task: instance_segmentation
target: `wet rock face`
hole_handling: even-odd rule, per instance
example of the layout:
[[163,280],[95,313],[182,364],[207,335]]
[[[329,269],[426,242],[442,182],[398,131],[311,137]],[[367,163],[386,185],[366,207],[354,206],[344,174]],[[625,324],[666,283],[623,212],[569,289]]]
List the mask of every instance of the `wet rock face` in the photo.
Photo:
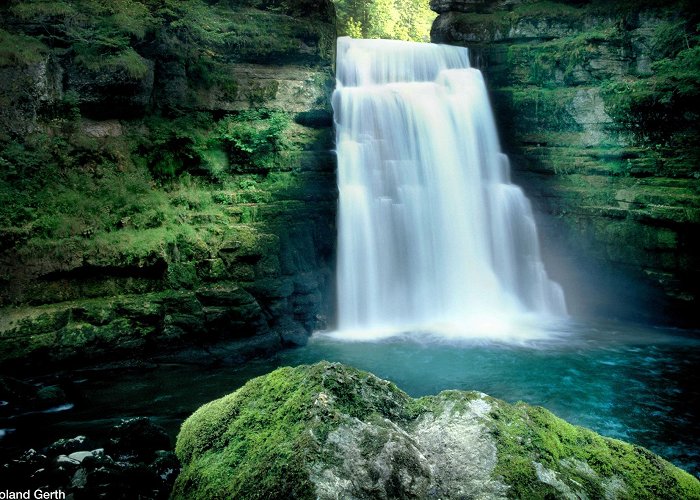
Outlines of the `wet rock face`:
[[430,5],[431,9],[439,14],[450,12],[477,13],[492,12],[496,10],[512,8],[514,6],[523,3],[523,0],[431,0]]
[[682,0],[664,5],[572,2],[436,1],[431,5],[440,14],[432,26],[432,41],[469,47],[472,63],[485,72],[502,140],[512,162],[514,181],[522,185],[538,210],[538,225],[548,268],[555,279],[564,286],[572,313],[694,324],[698,322],[692,311],[698,296],[699,252],[700,197],[696,186],[699,174],[697,106],[693,97],[698,89],[697,75],[680,68],[694,67],[696,26],[688,22],[690,5]]
[[37,121],[41,108],[49,103],[61,99],[63,91],[62,86],[63,68],[59,66],[54,58],[46,56],[39,62],[27,65],[15,66],[0,66],[0,128],[4,131],[20,136],[37,131]]
[[[83,30],[76,35],[58,7],[55,14],[30,16],[15,4],[0,7],[0,35],[23,44],[0,63],[0,163],[9,165],[0,194],[4,205],[0,257],[0,366],[29,369],[65,364],[82,358],[89,362],[154,354],[166,349],[230,341],[241,343],[226,354],[237,362],[293,344],[303,344],[311,331],[325,327],[331,319],[337,189],[330,96],[334,83],[335,16],[331,2],[297,2],[192,2],[168,8],[145,2],[145,33],[118,37],[119,44],[129,39],[130,46],[118,57],[101,45],[109,57],[96,57],[80,38],[104,22],[117,31],[137,26],[87,10]],[[71,200],[45,212],[46,227],[34,207],[47,203],[32,199],[36,193],[49,204],[67,192]],[[49,23],[61,37],[61,48],[44,42],[43,23]],[[92,207],[76,217],[82,205]]]
[[345,365],[324,363],[281,369],[251,381],[231,395],[204,405],[183,424],[175,449],[183,467],[173,490],[172,498],[252,497],[261,498],[446,498],[629,498],[691,496],[700,493],[699,480],[641,448],[607,438],[564,422],[542,408],[508,404],[477,392],[448,391],[414,400],[390,383]]

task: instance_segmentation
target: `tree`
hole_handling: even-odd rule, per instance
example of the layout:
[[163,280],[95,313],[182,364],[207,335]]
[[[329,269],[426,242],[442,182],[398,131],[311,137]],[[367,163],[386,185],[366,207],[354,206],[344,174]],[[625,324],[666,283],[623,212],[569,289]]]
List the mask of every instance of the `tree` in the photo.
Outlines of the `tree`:
[[355,38],[382,38],[419,41],[429,41],[429,33],[432,22],[437,15],[429,9],[429,0],[334,0],[337,14],[339,35],[346,35]]

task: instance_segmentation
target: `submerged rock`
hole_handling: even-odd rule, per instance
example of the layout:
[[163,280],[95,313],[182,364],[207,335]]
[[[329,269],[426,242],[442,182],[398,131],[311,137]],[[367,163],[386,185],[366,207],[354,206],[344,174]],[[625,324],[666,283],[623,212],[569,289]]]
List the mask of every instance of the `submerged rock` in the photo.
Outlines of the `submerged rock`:
[[60,406],[68,404],[66,395],[62,389],[56,385],[49,385],[45,386],[33,384],[4,375],[0,375],[0,415],[10,415],[28,412],[35,412],[50,411]]
[[700,481],[641,447],[605,437],[563,421],[546,410],[521,403],[512,405],[478,392],[448,391],[414,400],[391,383],[366,372],[339,364],[323,362],[311,366],[285,367],[251,381],[231,395],[206,404],[185,421],[177,440],[176,453],[184,466],[173,491],[173,498],[606,498],[697,498],[700,494]]

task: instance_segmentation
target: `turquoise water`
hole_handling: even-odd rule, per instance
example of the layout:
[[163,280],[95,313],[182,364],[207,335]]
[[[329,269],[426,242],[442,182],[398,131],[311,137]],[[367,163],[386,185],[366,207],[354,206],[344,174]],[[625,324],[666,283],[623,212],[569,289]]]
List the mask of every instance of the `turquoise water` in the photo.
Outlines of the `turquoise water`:
[[602,434],[643,445],[698,475],[700,456],[700,432],[697,427],[700,408],[699,340],[696,333],[617,324],[583,324],[570,322],[566,332],[552,339],[520,344],[449,341],[409,334],[377,343],[340,342],[322,337],[314,338],[306,348],[285,353],[282,358],[285,364],[309,363],[322,359],[338,360],[370,371],[394,382],[412,396],[430,395],[449,388],[481,391],[510,402],[521,401],[543,406],[572,423],[588,427]]
[[588,427],[602,434],[643,445],[696,475],[700,475],[700,431],[697,424],[700,413],[700,333],[611,323],[568,323],[559,325],[558,335],[530,342],[504,343],[481,341],[447,340],[418,333],[408,333],[374,342],[348,342],[316,334],[306,347],[284,351],[272,359],[250,362],[241,367],[161,364],[142,369],[108,370],[64,376],[63,382],[73,406],[58,412],[15,416],[0,419],[0,427],[10,429],[0,444],[6,447],[38,447],[49,443],[52,439],[86,433],[97,438],[105,435],[109,427],[124,417],[139,415],[151,416],[175,435],[182,420],[203,403],[233,391],[252,377],[266,373],[279,366],[312,363],[322,359],[343,362],[372,372],[395,383],[412,396],[433,394],[445,389],[478,390],[510,402],[520,400],[545,407],[572,423]]

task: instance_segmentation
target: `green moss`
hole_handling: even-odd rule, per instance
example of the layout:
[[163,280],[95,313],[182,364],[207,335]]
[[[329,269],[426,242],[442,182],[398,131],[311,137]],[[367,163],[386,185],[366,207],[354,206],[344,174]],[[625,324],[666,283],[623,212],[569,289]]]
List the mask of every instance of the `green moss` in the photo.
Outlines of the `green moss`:
[[275,168],[279,163],[278,155],[283,150],[288,151],[292,149],[292,145],[287,136],[287,131],[292,122],[290,116],[283,111],[257,110],[241,112],[236,115],[228,117],[218,123],[219,136],[228,155],[232,170],[236,173],[265,172]]
[[35,307],[2,309],[0,316],[0,359],[4,365],[36,361],[61,363],[70,362],[78,358],[91,360],[106,359],[127,355],[138,358],[148,353],[148,349],[163,341],[166,334],[162,327],[166,315],[175,311],[201,326],[204,320],[201,316],[201,307],[196,301],[192,292],[168,290],[159,292],[134,295],[112,296],[108,298],[85,299]]
[[648,78],[629,78],[606,83],[602,88],[607,112],[619,126],[632,133],[639,142],[649,142],[659,147],[671,145],[678,130],[693,126],[689,120],[697,111],[696,101],[700,95],[700,81],[693,69],[700,60],[697,56],[700,52],[699,47],[684,52],[688,54],[688,61],[679,60],[677,64],[665,62],[665,71]]
[[[122,122],[123,135],[115,138],[94,138],[77,131],[63,138],[29,137],[24,143],[8,142],[0,154],[0,160],[6,167],[0,176],[0,228],[13,238],[5,245],[11,245],[17,257],[31,260],[40,254],[46,262],[67,262],[79,254],[84,263],[97,266],[151,266],[159,262],[173,264],[166,279],[171,287],[192,287],[198,279],[193,270],[200,261],[212,258],[237,224],[243,224],[236,234],[257,234],[244,225],[266,223],[270,215],[280,216],[268,210],[262,218],[258,205],[304,195],[306,179],[292,172],[301,165],[295,151],[318,139],[320,133],[292,123],[289,115],[279,112],[259,110],[224,116],[216,122],[209,114],[194,113],[172,120],[152,115],[141,124]],[[243,245],[238,253],[254,255],[260,272],[277,273],[280,265],[271,255],[279,250],[279,242],[256,236]],[[161,165],[165,158],[174,163],[167,177]],[[249,272],[231,270],[232,275],[250,278]],[[46,301],[51,294],[48,289],[37,296]]]
[[529,133],[546,131],[569,132],[581,132],[581,127],[573,118],[569,109],[576,95],[577,89],[573,88],[556,88],[552,89],[537,87],[504,87],[497,91],[498,107],[515,110],[511,125]]
[[675,57],[681,50],[687,47],[689,43],[685,20],[666,20],[659,23],[655,28],[650,40],[651,44],[650,51],[652,57],[656,60]]
[[[201,77],[205,85],[227,85],[226,80],[219,78],[217,68],[221,68],[222,63],[233,61],[263,63],[296,61],[303,62],[320,57],[325,60],[331,60],[335,36],[326,24],[314,18],[301,20],[284,14],[276,9],[253,8],[239,4],[233,5],[226,2],[211,4],[200,2],[178,2],[170,0],[155,12],[164,22],[165,31],[174,36],[178,42],[176,53],[187,62],[188,71]],[[300,53],[299,47],[301,43],[313,48],[307,55]],[[275,26],[274,33],[270,31],[270,26]],[[234,86],[228,91],[236,91]]]
[[[607,111],[620,127],[630,132],[640,142],[650,143],[657,148],[663,147],[697,149],[699,140],[694,119],[700,112],[700,63],[700,37],[697,26],[687,26],[686,21],[674,19],[658,23],[650,40],[654,61],[651,67],[653,73],[647,76],[622,78],[609,81],[602,88]],[[691,133],[683,132],[692,129]]]
[[360,418],[388,417],[404,421],[415,417],[403,407],[411,399],[392,384],[355,369],[323,362],[315,365],[279,369],[265,376],[254,379],[233,394],[203,406],[184,423],[177,440],[176,453],[184,466],[174,489],[173,498],[315,498],[315,490],[308,477],[307,468],[312,458],[309,454],[323,442],[330,431],[337,427],[344,415]]
[[531,18],[553,17],[556,18],[580,18],[585,14],[585,10],[573,5],[569,5],[564,1],[548,1],[529,2],[525,2],[515,6],[512,12],[512,16]]
[[96,53],[90,47],[79,52],[75,59],[78,63],[83,65],[90,70],[95,72],[108,71],[124,71],[131,79],[140,79],[145,77],[149,71],[149,67],[145,59],[137,53],[134,49],[130,47],[114,54],[105,55]]
[[93,71],[123,70],[132,78],[142,78],[149,70],[144,60],[131,45],[132,41],[143,39],[155,25],[155,20],[150,10],[144,3],[132,0],[125,0],[120,2],[106,3],[93,0],[80,0],[72,3],[59,1],[19,2],[10,7],[10,12],[22,20],[30,20],[42,28],[36,32],[53,45],[57,43],[70,47],[75,57],[75,61]]
[[[413,432],[424,414],[431,413],[436,417],[449,408],[450,415],[468,414],[479,420],[496,444],[497,460],[491,477],[507,484],[510,498],[560,498],[567,487],[571,496],[594,498],[694,498],[700,495],[700,484],[695,478],[642,448],[600,436],[586,429],[570,425],[544,409],[520,403],[513,405],[474,392],[446,391],[438,395],[412,399],[393,385],[369,374],[343,365],[322,362],[315,365],[280,369],[251,381],[231,395],[204,405],[184,422],[177,440],[176,453],[184,466],[174,488],[173,498],[315,498],[317,493],[309,477],[330,465],[342,464],[343,456],[329,450],[327,440],[333,431],[367,425],[372,430],[357,434],[357,441],[351,444],[363,458],[377,457],[388,442],[392,443],[392,461],[398,469],[416,466],[415,455],[405,453],[398,441],[388,441],[398,428]],[[483,400],[491,408],[489,416],[476,417],[471,409],[474,399]]]
[[580,84],[577,80],[576,71],[586,69],[588,63],[593,59],[600,56],[600,46],[604,44],[608,46],[622,46],[624,42],[619,26],[611,23],[599,26],[596,30],[587,30],[579,34],[540,43],[520,44],[513,44],[508,47],[507,57],[509,65],[513,70],[510,80],[514,83],[552,87]]
[[11,65],[26,65],[38,63],[44,59],[48,52],[48,49],[39,39],[22,34],[14,34],[0,28],[0,67]]
[[[602,498],[608,496],[605,490],[606,480],[621,479],[626,486],[622,493],[622,498],[687,498],[699,494],[697,481],[691,476],[642,448],[612,439],[602,437],[586,429],[574,426],[558,418],[543,408],[520,403],[513,406],[498,404],[494,406],[492,434],[497,439],[498,459],[494,474],[503,478],[510,487],[508,495],[512,498],[545,498],[549,494],[557,494],[552,487],[538,480],[535,462],[560,474],[559,479],[574,491],[582,491],[591,498]],[[585,467],[576,466],[581,463],[587,463],[592,473]]]
[[[313,498],[313,490],[301,467],[303,457],[296,456],[302,440],[306,440],[303,424],[304,418],[311,409],[314,394],[323,390],[318,382],[307,378],[302,370],[286,368],[277,371],[267,377],[255,379],[232,395],[204,406],[184,424],[178,437],[176,452],[183,463],[195,463],[183,469],[173,494],[174,498],[192,498],[239,497],[246,493],[254,498]],[[206,487],[200,488],[199,480],[192,480],[200,474]],[[284,401],[277,398],[278,394],[288,394]],[[190,496],[193,491],[197,492],[194,497]]]

